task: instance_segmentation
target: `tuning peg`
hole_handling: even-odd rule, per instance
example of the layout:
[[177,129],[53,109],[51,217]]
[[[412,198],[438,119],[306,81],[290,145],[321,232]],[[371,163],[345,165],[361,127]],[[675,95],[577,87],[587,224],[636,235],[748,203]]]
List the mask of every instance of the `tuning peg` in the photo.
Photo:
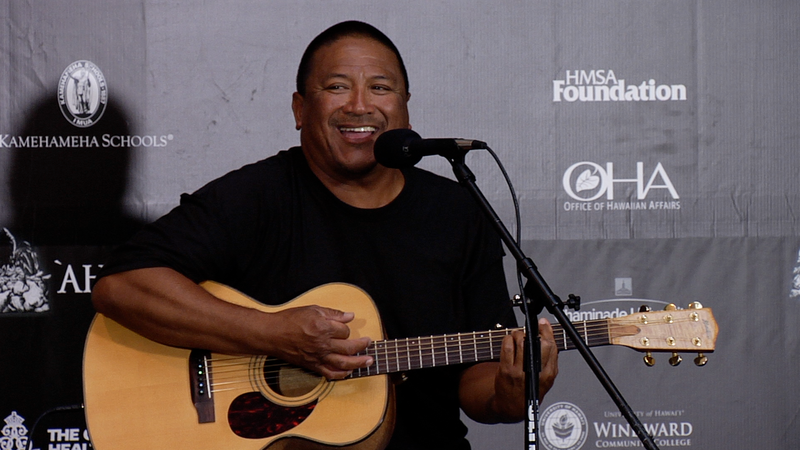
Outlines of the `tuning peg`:
[[677,306],[673,303],[669,303],[671,304],[666,305],[664,309],[666,311],[673,311],[677,310]]
[[646,305],[641,305],[639,309],[639,312],[642,313],[646,312],[650,312],[651,310],[650,306]]
[[698,366],[701,367],[706,365],[708,361],[708,357],[703,354],[705,353],[698,353],[698,356],[694,359],[694,363]]
[[703,307],[701,303],[696,301],[691,303],[688,306],[689,309],[702,309]]
[[576,311],[580,310],[581,303],[581,299],[580,297],[573,294],[569,294],[568,297],[566,304],[567,307]]
[[677,353],[673,352],[672,355],[673,356],[669,359],[669,363],[673,366],[678,366],[682,361],[682,357]]
[[646,352],[644,357],[643,358],[645,364],[649,367],[651,367],[655,365],[656,361],[651,352]]

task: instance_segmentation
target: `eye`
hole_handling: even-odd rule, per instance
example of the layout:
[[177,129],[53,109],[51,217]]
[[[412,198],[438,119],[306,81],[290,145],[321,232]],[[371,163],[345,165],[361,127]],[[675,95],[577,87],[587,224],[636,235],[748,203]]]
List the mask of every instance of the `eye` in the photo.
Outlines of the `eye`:
[[372,90],[379,93],[384,93],[393,92],[393,90],[390,86],[384,85],[372,85]]
[[330,91],[335,91],[333,92],[339,91],[343,91],[347,89],[346,85],[339,83],[335,83],[337,84],[333,84],[326,87],[325,90]]

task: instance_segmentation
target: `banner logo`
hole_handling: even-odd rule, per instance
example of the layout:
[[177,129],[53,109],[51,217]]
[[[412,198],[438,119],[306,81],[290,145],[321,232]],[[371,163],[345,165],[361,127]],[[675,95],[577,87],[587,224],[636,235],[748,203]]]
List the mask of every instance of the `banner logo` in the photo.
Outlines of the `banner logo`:
[[[564,211],[647,210],[661,209],[668,210],[675,210],[680,209],[679,195],[662,164],[658,162],[649,174],[646,170],[644,162],[636,162],[636,174],[634,178],[623,178],[615,175],[614,163],[608,162],[603,166],[594,162],[582,161],[572,165],[563,173],[562,184],[564,191],[575,201],[568,201],[564,203]],[[627,190],[632,190],[631,185],[635,186],[635,197],[629,194],[624,201],[615,201],[615,191],[618,186],[627,186]],[[647,201],[647,197],[654,190],[666,192],[672,200]]]
[[790,298],[796,298],[800,297],[800,251],[799,249],[797,260],[794,268],[792,274],[792,285],[790,291]]
[[50,278],[50,274],[44,274],[40,269],[38,256],[28,242],[24,242],[18,248],[16,240],[7,228],[1,229],[12,243],[12,250],[7,264],[0,266],[0,313],[37,312],[44,312],[50,310],[46,280]]
[[624,79],[617,79],[613,70],[598,69],[600,70],[567,70],[563,79],[553,81],[553,102],[614,102],[683,101],[687,100],[687,87],[682,84],[660,84],[654,79],[650,79],[637,84],[628,85]]
[[23,423],[25,419],[18,415],[16,411],[12,411],[12,413],[4,419],[6,424],[0,431],[0,449],[7,450],[24,450],[28,448],[28,431],[26,427]]
[[100,119],[104,112],[108,101],[108,95],[105,77],[97,66],[89,61],[81,60],[72,63],[65,69],[60,78],[58,86],[58,100],[60,108],[65,118],[76,127],[85,128],[92,126]]
[[577,450],[583,447],[586,441],[588,432],[587,419],[582,410],[572,403],[564,402],[558,402],[548,407],[542,414],[540,421],[540,440],[546,450]]

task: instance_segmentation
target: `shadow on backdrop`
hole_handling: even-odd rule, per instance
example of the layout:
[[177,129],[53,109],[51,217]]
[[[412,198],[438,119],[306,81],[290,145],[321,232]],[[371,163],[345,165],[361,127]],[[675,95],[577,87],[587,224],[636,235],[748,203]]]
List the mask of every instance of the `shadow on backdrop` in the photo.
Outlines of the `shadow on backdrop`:
[[38,102],[19,135],[56,137],[69,136],[96,140],[100,147],[46,148],[14,149],[9,179],[14,222],[12,226],[24,239],[37,245],[101,245],[114,244],[129,237],[141,224],[129,216],[124,211],[123,200],[129,176],[131,149],[126,147],[103,147],[103,137],[130,135],[128,122],[123,112],[110,101],[103,115],[95,125],[85,128],[74,127],[61,113],[54,94]]
[[[82,358],[85,336],[94,314],[90,299],[91,283],[100,265],[113,247],[129,237],[143,224],[125,213],[123,199],[127,186],[132,149],[103,146],[104,136],[128,136],[130,132],[127,118],[119,106],[109,102],[103,115],[92,127],[84,128],[74,127],[61,112],[54,92],[34,103],[18,136],[76,137],[99,144],[64,148],[16,148],[12,151],[8,176],[13,219],[0,234],[0,297],[0,340],[0,379],[0,420],[13,412],[25,418],[29,435],[39,448],[48,448],[47,428],[81,428],[83,423],[82,400]],[[46,300],[35,309],[21,307],[37,300],[32,295],[34,289],[40,289],[39,297]]]

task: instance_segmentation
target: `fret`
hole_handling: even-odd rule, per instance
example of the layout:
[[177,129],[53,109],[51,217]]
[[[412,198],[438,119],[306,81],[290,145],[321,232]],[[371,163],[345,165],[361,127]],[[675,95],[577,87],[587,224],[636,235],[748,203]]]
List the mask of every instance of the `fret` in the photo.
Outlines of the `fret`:
[[381,370],[381,366],[382,358],[380,352],[380,351],[383,346],[385,341],[380,341],[376,343],[375,350],[375,366],[377,374],[379,374],[383,373]]
[[566,333],[566,330],[562,328],[561,330],[562,348],[563,346],[564,350],[568,350],[569,348],[567,344],[568,342],[568,337]]
[[474,353],[474,361],[479,361],[478,356],[478,347],[476,337],[477,336],[476,333],[472,333],[473,339],[472,338]]
[[411,341],[411,345],[410,350],[412,351],[413,355],[412,361],[414,370],[415,369],[423,368],[422,363],[421,340],[417,339]]
[[[366,376],[373,375],[372,371],[376,370],[377,358],[375,350],[375,343],[372,343],[365,351],[365,355],[373,357],[373,364],[363,370],[367,371],[366,372]],[[365,375],[361,373],[361,369],[359,369],[359,376]],[[370,354],[370,350],[372,350],[372,354]]]
[[448,365],[447,363],[446,352],[442,351],[445,349],[444,342],[444,338],[441,336],[431,336],[432,347],[433,351],[433,365],[436,366]]
[[384,354],[385,366],[384,373],[390,373],[393,371],[391,366],[392,362],[392,356],[391,358],[392,349],[393,345],[396,345],[396,341],[392,340],[390,341],[386,340],[388,341],[384,341],[383,350]]
[[395,357],[394,355],[395,361],[395,368],[396,372],[400,372],[401,370],[400,366],[399,347],[399,343],[396,339],[394,342],[394,351]]
[[385,363],[385,367],[383,373],[391,373],[392,371],[390,365],[391,364],[390,349],[391,343],[395,341],[384,341],[384,345],[382,347]]
[[411,370],[412,366],[411,361],[411,353],[409,349],[409,338],[405,338],[405,344],[404,349],[406,358],[406,369],[404,370]]
[[[374,342],[372,346],[371,344],[365,351],[366,356],[372,356],[373,358],[373,364],[368,367],[364,369],[366,372],[366,376],[372,375],[372,370],[374,370],[375,364],[375,359],[374,355],[370,355],[370,350],[374,348]],[[364,375],[361,373],[361,369],[359,369],[359,376]]]
[[461,333],[458,333],[458,361],[459,363],[463,363],[464,361],[464,354],[461,350]]
[[452,334],[447,336],[447,344],[446,344],[448,356],[448,364],[456,364],[457,361],[454,356],[458,356],[458,351],[457,346],[458,344],[457,339],[457,335]]
[[417,368],[422,368],[424,367],[423,360],[423,356],[421,348],[421,340],[419,341],[414,341],[416,355],[417,353],[419,357],[419,365],[415,367]]
[[[433,357],[433,353],[432,336],[428,338],[420,338],[420,345],[421,367],[425,368],[434,365]],[[423,339],[427,341],[427,343],[423,345]]]
[[588,337],[586,325],[586,321],[582,322],[583,332],[583,340],[584,342],[588,342]]
[[445,360],[445,365],[450,365],[449,359],[449,355],[448,336],[444,334],[443,339],[443,344]]

